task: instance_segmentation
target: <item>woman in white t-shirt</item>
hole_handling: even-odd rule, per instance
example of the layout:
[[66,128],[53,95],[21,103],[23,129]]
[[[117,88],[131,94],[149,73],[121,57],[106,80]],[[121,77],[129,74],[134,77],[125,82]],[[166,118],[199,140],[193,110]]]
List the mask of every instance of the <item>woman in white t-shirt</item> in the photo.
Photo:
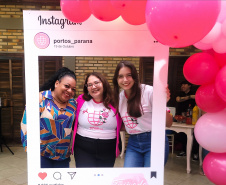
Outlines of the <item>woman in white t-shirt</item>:
[[[128,134],[130,134],[127,147],[126,152],[124,167],[150,167],[150,155],[151,141],[152,119],[152,109],[153,91],[153,87],[148,85],[140,84],[137,71],[134,65],[128,61],[121,61],[117,66],[115,72],[113,80],[114,87],[114,91],[115,103],[117,112],[119,112],[124,124],[126,130]],[[166,110],[166,126],[169,127],[172,125],[172,117]],[[166,139],[165,164],[168,157],[169,149],[167,137]],[[169,101],[170,93],[167,87],[167,98]],[[122,91],[119,93],[121,87]]]
[[117,113],[113,103],[111,87],[105,77],[99,73],[94,72],[87,75],[84,86],[83,91],[84,94],[80,95],[77,99],[77,107],[76,118],[74,128],[73,140],[72,147],[72,154],[74,152],[76,167],[113,167],[116,159],[120,152],[118,147],[119,141],[120,130],[122,121],[120,117]]

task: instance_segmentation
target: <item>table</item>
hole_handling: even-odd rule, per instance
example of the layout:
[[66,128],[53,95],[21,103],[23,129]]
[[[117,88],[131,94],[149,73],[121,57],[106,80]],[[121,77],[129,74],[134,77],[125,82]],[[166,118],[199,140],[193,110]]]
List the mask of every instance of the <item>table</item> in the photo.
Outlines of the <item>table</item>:
[[178,133],[180,132],[184,132],[187,136],[187,149],[186,153],[187,157],[187,173],[190,173],[191,172],[190,161],[192,147],[193,141],[193,134],[195,125],[189,125],[185,123],[183,123],[173,122],[172,126],[169,128],[165,128],[168,130],[172,130]]
[[0,144],[1,152],[3,152],[2,148],[2,144],[4,144],[12,154],[13,156],[14,154],[11,149],[10,149],[6,143],[2,134],[1,121],[1,112],[2,108],[8,108],[13,106],[0,106]]

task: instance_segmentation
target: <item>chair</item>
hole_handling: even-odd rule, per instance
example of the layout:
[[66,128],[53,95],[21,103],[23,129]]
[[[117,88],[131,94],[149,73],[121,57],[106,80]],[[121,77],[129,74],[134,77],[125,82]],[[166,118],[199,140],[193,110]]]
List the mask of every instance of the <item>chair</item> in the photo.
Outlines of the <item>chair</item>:
[[172,155],[174,152],[174,134],[166,134],[169,140],[169,147],[171,147]]

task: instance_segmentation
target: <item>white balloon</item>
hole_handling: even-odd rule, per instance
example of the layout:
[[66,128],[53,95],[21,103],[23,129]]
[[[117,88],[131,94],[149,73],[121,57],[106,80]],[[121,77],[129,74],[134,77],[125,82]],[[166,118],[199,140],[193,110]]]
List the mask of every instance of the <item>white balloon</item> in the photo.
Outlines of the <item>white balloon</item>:
[[200,42],[207,44],[211,44],[212,43],[220,36],[221,32],[221,23],[218,22],[217,21],[212,29]]
[[225,153],[226,151],[226,121],[225,123],[226,117],[226,110],[225,110],[215,113],[207,113],[200,117],[196,123],[194,132],[197,142],[204,148],[209,151],[217,153]]
[[203,50],[207,50],[212,49],[212,44],[207,44],[203,43],[200,41],[194,44],[194,46],[198,49]]
[[226,18],[226,1],[225,0],[221,0],[221,9],[217,19],[217,23],[218,22],[222,23]]
[[218,53],[226,53],[226,37],[222,36],[224,35],[222,33],[219,38],[212,44],[213,48],[214,51]]
[[222,24],[222,28],[221,29],[222,33],[226,38],[226,19]]

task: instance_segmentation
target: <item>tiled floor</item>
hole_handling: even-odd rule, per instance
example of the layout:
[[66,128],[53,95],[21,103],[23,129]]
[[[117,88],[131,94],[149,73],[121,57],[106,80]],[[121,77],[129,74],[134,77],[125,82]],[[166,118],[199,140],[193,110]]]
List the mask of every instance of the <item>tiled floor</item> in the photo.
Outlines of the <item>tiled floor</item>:
[[[0,152],[0,185],[27,185],[27,170],[26,153],[24,152],[22,147],[16,146],[18,147],[10,147],[13,152],[16,155],[12,155],[7,148],[3,147],[3,152]],[[170,154],[169,159],[165,167],[165,175],[164,184],[167,185],[214,185],[206,177],[199,174],[200,170],[198,162],[191,161],[191,166],[192,172],[189,174],[186,173],[186,158],[184,157],[180,158],[176,158],[175,153],[174,155]],[[123,164],[123,159],[118,158],[116,162],[116,166],[121,167]],[[71,162],[71,167],[74,167],[74,161]]]

